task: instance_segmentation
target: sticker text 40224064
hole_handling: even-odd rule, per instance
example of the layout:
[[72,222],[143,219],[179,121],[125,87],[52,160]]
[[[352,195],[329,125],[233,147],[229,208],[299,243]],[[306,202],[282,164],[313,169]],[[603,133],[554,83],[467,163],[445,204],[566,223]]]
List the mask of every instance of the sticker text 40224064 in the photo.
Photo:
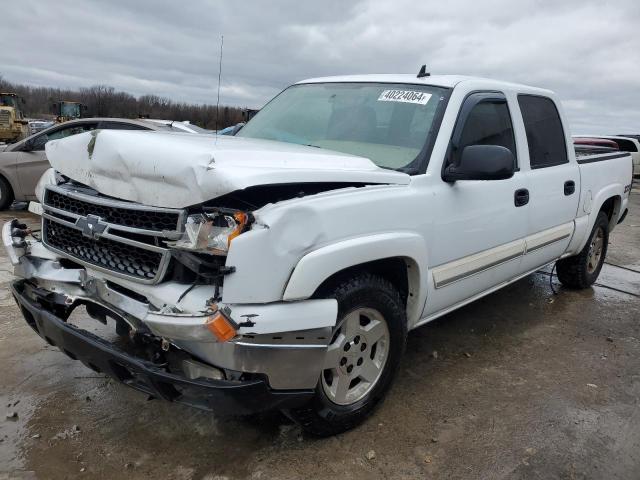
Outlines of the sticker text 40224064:
[[418,91],[404,90],[385,90],[379,95],[378,101],[386,101],[418,104],[422,105],[426,105],[432,95],[430,94]]

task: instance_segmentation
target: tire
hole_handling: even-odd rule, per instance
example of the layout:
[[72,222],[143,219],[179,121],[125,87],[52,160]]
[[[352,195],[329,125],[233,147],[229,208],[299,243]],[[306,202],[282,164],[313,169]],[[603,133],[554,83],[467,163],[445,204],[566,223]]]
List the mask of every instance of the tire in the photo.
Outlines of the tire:
[[5,210],[9,208],[12,204],[14,200],[14,196],[13,191],[10,185],[6,179],[0,176],[0,210]]
[[566,287],[576,289],[584,289],[589,287],[595,283],[603,266],[607,251],[609,235],[609,220],[606,214],[601,211],[598,215],[588,241],[582,250],[578,255],[561,259],[556,262],[556,266],[559,280]]
[[326,291],[323,298],[335,298],[338,302],[338,319],[327,354],[325,368],[321,374],[312,400],[304,407],[284,411],[287,416],[302,426],[304,430],[317,436],[329,436],[349,430],[364,421],[381,401],[389,388],[396,373],[406,344],[407,332],[405,306],[398,291],[391,283],[380,277],[370,274],[361,274],[352,278],[340,281]]

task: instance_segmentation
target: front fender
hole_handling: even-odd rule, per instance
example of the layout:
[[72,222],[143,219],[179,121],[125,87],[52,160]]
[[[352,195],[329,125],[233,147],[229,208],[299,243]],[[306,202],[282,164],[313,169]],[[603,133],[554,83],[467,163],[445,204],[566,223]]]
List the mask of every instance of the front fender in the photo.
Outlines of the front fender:
[[407,316],[410,326],[418,320],[426,299],[427,269],[427,248],[423,237],[413,232],[389,232],[343,240],[317,249],[303,256],[294,269],[284,291],[283,300],[289,301],[309,298],[326,279],[344,269],[372,261],[399,257],[405,259],[408,269],[409,294],[407,304]]

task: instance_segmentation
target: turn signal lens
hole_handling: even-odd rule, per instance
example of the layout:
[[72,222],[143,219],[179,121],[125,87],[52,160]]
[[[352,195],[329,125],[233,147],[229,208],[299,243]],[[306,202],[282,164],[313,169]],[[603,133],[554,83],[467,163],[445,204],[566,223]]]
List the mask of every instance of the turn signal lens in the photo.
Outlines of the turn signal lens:
[[232,240],[239,235],[244,229],[247,223],[248,219],[248,215],[243,212],[235,212],[233,216],[234,219],[237,223],[237,227],[228,235],[227,242],[228,246],[230,245]]
[[218,311],[207,320],[206,325],[209,331],[221,342],[225,342],[230,340],[236,336],[236,331],[234,327],[222,313]]

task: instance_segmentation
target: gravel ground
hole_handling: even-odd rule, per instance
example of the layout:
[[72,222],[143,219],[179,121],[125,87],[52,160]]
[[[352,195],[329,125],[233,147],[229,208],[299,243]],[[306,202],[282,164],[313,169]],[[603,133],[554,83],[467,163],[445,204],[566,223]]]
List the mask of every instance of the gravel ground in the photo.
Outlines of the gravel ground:
[[[411,333],[406,354],[396,381],[386,401],[367,423],[351,432],[329,439],[310,438],[277,413],[248,418],[224,418],[156,400],[148,402],[144,395],[108,380],[48,346],[25,324],[6,287],[11,279],[11,266],[2,251],[0,255],[0,404],[5,411],[0,417],[0,479],[123,478],[216,479],[229,478],[331,478],[350,479],[391,478],[508,479],[636,479],[640,478],[640,275],[619,267],[640,270],[640,196],[636,191],[628,219],[611,235],[608,262],[599,280],[600,285],[584,291],[551,290],[548,275],[535,274]],[[24,211],[0,212],[1,221],[16,216],[36,223],[37,219]]]

